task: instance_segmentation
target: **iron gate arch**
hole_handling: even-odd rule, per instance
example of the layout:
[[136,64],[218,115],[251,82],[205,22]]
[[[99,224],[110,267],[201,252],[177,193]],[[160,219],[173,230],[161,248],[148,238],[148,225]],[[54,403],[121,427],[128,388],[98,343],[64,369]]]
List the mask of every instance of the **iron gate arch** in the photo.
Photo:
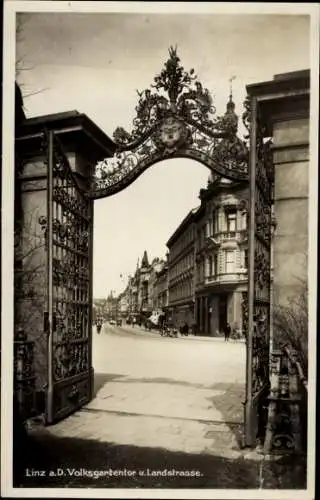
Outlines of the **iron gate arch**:
[[[94,200],[116,194],[134,182],[145,170],[159,161],[175,158],[188,158],[198,161],[206,166],[218,176],[241,182],[250,187],[249,226],[249,287],[246,304],[242,305],[246,312],[247,334],[247,353],[245,419],[245,435],[244,444],[252,446],[261,432],[261,404],[269,384],[270,290],[270,258],[272,167],[269,144],[264,141],[265,132],[259,120],[257,105],[253,98],[246,100],[243,121],[249,132],[248,136],[242,139],[238,136],[238,119],[231,93],[225,114],[217,117],[211,94],[202,85],[192,69],[188,72],[181,66],[176,48],[169,48],[169,57],[160,74],[155,77],[150,89],[138,93],[139,100],[131,134],[119,126],[114,133],[114,156],[97,164],[89,189],[83,191],[77,186],[65,156],[63,162],[63,173],[57,169],[53,135],[49,149],[49,189],[53,190],[55,179],[66,174],[69,180],[68,189],[75,189],[81,200],[77,214],[80,222],[78,238],[86,225],[86,231],[92,232],[92,222],[81,210],[87,211]],[[89,398],[88,391],[79,391],[79,384],[89,384],[86,356],[79,352],[82,379],[78,381],[68,373],[62,382],[75,395],[84,394],[83,403]],[[83,328],[90,327],[91,305],[81,300],[78,304],[84,318],[84,322],[77,334],[86,346],[84,353],[90,348],[91,336],[85,336]],[[51,216],[51,228],[48,239],[48,252],[51,256],[54,244],[52,215],[54,203],[68,203],[68,190],[64,190],[64,198],[55,199],[51,194],[49,201],[48,212]],[[55,409],[51,397],[50,421],[54,421],[60,413],[66,414],[75,408],[74,403],[64,399],[65,408]],[[92,276],[88,276],[84,289],[89,290]],[[69,351],[73,340],[66,335],[66,344]],[[50,322],[53,322],[55,311],[49,307]],[[51,276],[49,286],[53,290],[54,284]],[[81,258],[93,258],[87,253]],[[49,348],[53,353],[53,343]],[[50,387],[55,388],[52,380]],[[54,334],[50,338],[54,343]]]

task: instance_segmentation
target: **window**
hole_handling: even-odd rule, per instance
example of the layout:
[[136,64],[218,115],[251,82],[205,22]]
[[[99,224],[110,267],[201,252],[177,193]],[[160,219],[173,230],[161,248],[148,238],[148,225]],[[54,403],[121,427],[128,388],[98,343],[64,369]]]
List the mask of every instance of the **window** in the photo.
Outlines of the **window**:
[[214,274],[217,275],[219,274],[218,261],[218,254],[216,254],[218,253],[214,254]]
[[225,271],[227,273],[233,273],[235,269],[234,253],[233,249],[232,251],[226,251],[225,254],[225,266],[226,264]]
[[212,215],[212,234],[215,234],[217,231],[217,214],[216,210],[213,210]]
[[211,256],[210,256],[208,260],[209,260],[209,276],[211,277],[213,274],[213,260]]
[[248,269],[248,263],[249,265],[248,258],[248,250],[246,250],[248,249],[244,250],[244,268],[247,269]]
[[227,219],[227,231],[230,232],[235,232],[236,230],[236,218],[237,214],[235,210],[229,210],[226,215]]

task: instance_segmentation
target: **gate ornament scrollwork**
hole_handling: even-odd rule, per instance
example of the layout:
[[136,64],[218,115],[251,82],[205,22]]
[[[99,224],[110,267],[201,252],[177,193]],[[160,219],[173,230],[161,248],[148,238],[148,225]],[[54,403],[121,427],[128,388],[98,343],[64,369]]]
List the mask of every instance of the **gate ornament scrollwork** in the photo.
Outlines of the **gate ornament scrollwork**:
[[[45,236],[48,262],[48,292],[47,296],[48,312],[48,341],[51,353],[48,360],[48,395],[46,409],[46,421],[51,423],[73,411],[75,407],[90,399],[90,344],[91,340],[90,313],[91,238],[92,230],[92,202],[84,194],[78,183],[63,147],[57,136],[51,131],[43,135],[49,138],[43,142],[47,145],[48,197],[47,214],[39,217],[39,225]],[[68,397],[71,386],[75,386],[80,399],[70,401]]]
[[271,144],[266,121],[263,116],[261,106],[254,96],[246,98],[244,104],[243,123],[248,132],[247,138],[250,138],[250,218],[249,245],[250,251],[249,260],[249,283],[247,327],[247,348],[248,364],[246,394],[246,438],[246,444],[250,446],[264,441],[267,415],[267,396],[270,386],[269,362],[270,338],[271,251],[272,221],[273,176],[274,172]]
[[112,195],[128,186],[151,165],[168,158],[185,157],[199,161],[223,177],[240,181],[248,181],[248,149],[246,143],[237,136],[238,126],[238,118],[235,112],[235,106],[231,94],[224,116],[217,116],[209,90],[203,87],[193,69],[186,71],[180,63],[176,48],[170,47],[168,58],[161,73],[155,77],[150,89],[138,93],[139,99],[131,133],[118,126],[113,134],[115,151],[113,156],[97,164],[94,178],[87,196],[91,198],[100,198]]

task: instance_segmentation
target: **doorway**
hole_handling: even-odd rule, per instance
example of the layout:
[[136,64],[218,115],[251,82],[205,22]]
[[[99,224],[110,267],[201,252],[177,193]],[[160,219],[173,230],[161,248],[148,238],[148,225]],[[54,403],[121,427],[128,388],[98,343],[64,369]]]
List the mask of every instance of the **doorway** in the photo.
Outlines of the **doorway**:
[[223,294],[219,295],[219,332],[222,333],[224,332],[228,321],[228,294],[224,293],[226,294]]

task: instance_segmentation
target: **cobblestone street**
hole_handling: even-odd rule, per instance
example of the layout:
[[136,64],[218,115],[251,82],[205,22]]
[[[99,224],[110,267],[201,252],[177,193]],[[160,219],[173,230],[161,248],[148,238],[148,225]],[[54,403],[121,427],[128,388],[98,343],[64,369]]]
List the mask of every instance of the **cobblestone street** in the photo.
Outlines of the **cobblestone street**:
[[[22,482],[24,486],[106,487],[231,488],[258,488],[261,457],[254,452],[241,449],[245,370],[245,345],[240,342],[225,343],[220,339],[198,338],[164,338],[139,328],[126,327],[121,328],[106,326],[100,335],[94,333],[93,348],[93,362],[95,370],[95,398],[84,408],[57,424],[44,428],[36,425],[30,429],[33,453],[23,474]],[[41,478],[33,475],[40,470],[46,470]]]

